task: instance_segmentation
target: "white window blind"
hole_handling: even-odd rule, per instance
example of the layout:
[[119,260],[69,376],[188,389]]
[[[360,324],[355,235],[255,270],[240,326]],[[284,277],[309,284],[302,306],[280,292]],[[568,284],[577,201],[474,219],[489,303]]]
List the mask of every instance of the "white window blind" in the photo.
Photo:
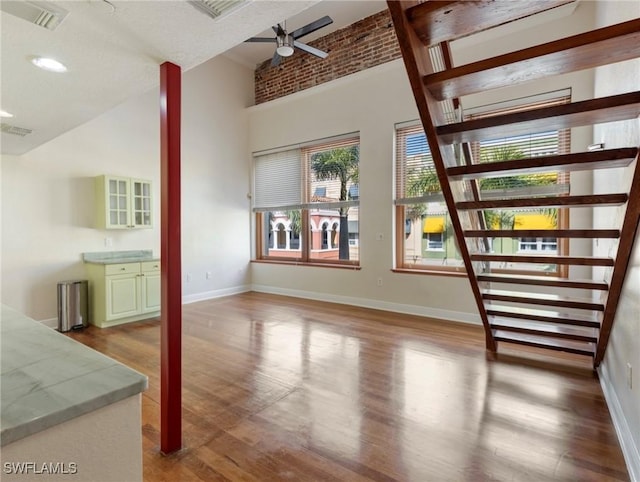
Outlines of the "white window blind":
[[425,202],[444,202],[431,154],[422,125],[417,124],[407,127],[397,128],[396,136],[396,204],[403,205]]
[[255,157],[254,184],[254,211],[268,211],[275,208],[282,209],[293,209],[302,203],[302,182],[301,153],[300,149],[295,149],[262,155]]
[[[413,204],[417,202],[436,202],[443,201],[432,158],[423,128],[418,122],[417,124],[396,128],[396,205]],[[557,131],[546,131],[475,142],[471,144],[474,163],[492,162],[567,153],[570,151],[570,129]],[[551,185],[556,185],[551,194],[568,192],[568,177],[562,173],[552,172],[515,176],[505,176],[499,179],[485,179],[479,183],[484,198],[489,199],[495,194],[491,191],[503,191],[530,185]],[[464,118],[474,119],[563,104],[571,101],[569,95],[557,98],[547,99],[524,105],[513,105],[501,108],[494,106],[492,111],[475,113]],[[543,188],[540,194],[546,193]]]
[[352,173],[357,171],[358,160],[356,155],[356,165],[348,172],[347,199],[340,201],[340,178],[318,179],[312,168],[314,154],[341,149],[358,148],[359,139],[355,137],[333,139],[316,145],[258,155],[254,156],[254,183],[253,208],[254,212],[263,212],[276,210],[315,209],[337,209],[357,206],[359,197],[358,176]]
[[[471,146],[475,163],[494,162],[560,154],[570,153],[570,129],[546,131],[473,142]],[[561,195],[569,192],[569,180],[568,175],[553,170],[549,172],[521,175],[503,176],[480,181],[480,188],[484,199],[488,199],[496,196],[501,197],[509,197],[513,194],[530,195]],[[531,109],[549,107],[570,102],[570,95],[548,98],[522,106],[515,105],[499,108],[495,105],[491,112],[481,112],[464,117],[468,119],[475,119],[513,113]]]

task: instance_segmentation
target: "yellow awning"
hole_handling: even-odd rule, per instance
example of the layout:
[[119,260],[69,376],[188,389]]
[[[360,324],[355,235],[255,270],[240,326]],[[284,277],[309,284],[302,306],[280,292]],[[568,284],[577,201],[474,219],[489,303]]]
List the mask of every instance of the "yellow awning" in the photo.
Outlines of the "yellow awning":
[[444,217],[429,217],[425,219],[423,226],[423,233],[441,233],[444,231],[444,227],[445,221]]
[[556,223],[553,218],[545,214],[518,214],[514,216],[514,230],[552,229],[556,229]]

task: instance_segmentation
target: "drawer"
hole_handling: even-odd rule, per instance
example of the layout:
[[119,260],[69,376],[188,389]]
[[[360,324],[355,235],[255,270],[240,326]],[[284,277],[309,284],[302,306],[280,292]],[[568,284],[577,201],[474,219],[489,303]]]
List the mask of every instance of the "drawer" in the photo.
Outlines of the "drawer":
[[105,275],[109,276],[109,275],[132,274],[136,274],[140,273],[140,262],[130,263],[111,264],[105,266]]
[[145,261],[147,262],[142,262],[140,263],[142,272],[159,272],[160,270],[160,261]]

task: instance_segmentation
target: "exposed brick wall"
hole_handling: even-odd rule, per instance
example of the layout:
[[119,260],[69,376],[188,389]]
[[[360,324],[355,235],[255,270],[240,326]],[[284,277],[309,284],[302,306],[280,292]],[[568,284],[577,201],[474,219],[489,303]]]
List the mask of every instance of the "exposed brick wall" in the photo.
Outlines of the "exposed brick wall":
[[310,45],[329,53],[327,59],[321,59],[297,49],[293,56],[283,59],[277,67],[270,67],[270,59],[264,62],[255,70],[255,103],[259,104],[303,90],[395,59],[401,56],[396,36],[388,10],[384,10],[351,25],[308,43]]

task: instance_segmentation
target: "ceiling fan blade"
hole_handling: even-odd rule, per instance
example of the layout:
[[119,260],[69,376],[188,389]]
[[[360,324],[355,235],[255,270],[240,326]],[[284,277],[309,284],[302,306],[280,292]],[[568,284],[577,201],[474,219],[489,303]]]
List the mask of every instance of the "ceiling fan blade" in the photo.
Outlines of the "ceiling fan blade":
[[271,62],[271,66],[274,67],[279,65],[281,60],[281,56],[276,52],[275,51]]
[[294,40],[294,46],[304,51],[321,58],[323,59],[327,57],[328,53],[310,46],[301,42]]
[[329,16],[325,16],[313,22],[294,31],[291,35],[296,39],[309,34],[317,30],[333,23],[333,21]]
[[275,38],[260,37],[253,37],[246,40],[244,41],[246,42],[261,43],[274,42],[275,40]]

